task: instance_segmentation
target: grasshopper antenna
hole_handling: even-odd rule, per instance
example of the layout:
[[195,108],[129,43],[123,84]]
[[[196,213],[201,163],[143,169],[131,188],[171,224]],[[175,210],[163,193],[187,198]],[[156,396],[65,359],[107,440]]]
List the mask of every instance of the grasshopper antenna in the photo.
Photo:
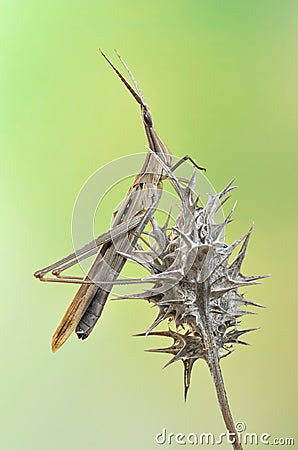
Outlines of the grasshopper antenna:
[[143,99],[143,97],[138,86],[133,77],[131,73],[118,53],[117,54],[121,61],[124,66],[128,72],[132,80],[137,91],[138,92],[135,91],[131,85],[130,85],[119,71],[104,53],[100,48],[99,50],[102,55],[106,60],[123,83],[130,92],[137,102],[139,104],[147,109],[147,105],[145,103]]
[[121,56],[117,50],[118,49],[114,49],[115,52],[117,56],[127,72],[134,86],[144,105],[146,104],[146,102],[143,95],[135,78],[133,74]]

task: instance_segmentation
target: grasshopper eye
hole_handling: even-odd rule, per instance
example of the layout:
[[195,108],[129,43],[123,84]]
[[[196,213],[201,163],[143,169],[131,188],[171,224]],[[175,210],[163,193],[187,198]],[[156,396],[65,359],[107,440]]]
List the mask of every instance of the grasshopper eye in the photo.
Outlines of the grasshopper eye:
[[151,116],[148,112],[149,111],[144,111],[143,115],[145,124],[150,128],[154,127],[153,126],[153,122]]

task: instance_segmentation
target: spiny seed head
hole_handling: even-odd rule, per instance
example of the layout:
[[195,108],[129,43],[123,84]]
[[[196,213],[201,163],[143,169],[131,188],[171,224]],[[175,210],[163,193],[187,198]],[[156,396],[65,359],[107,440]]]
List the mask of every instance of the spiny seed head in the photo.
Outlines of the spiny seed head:
[[[183,362],[185,371],[184,384],[186,397],[190,382],[191,373],[194,362],[198,359],[205,359],[212,373],[215,363],[232,352],[234,344],[248,344],[240,337],[253,329],[239,330],[239,319],[248,312],[241,307],[249,305],[261,306],[247,299],[239,292],[239,288],[256,284],[257,280],[265,276],[244,276],[241,271],[252,229],[228,246],[222,239],[226,226],[231,220],[234,208],[224,221],[218,223],[214,217],[234,188],[233,180],[218,194],[210,195],[204,208],[200,206],[194,192],[194,177],[186,187],[180,186],[179,193],[181,204],[181,210],[174,225],[168,229],[168,224],[161,227],[153,217],[151,222],[152,230],[149,234],[155,244],[148,249],[139,244],[137,249],[129,258],[139,263],[145,262],[150,274],[147,280],[153,283],[153,288],[133,297],[146,299],[158,307],[158,315],[145,334],[170,337],[174,340],[169,347],[149,351],[169,353],[174,355],[167,365],[179,360]],[[151,331],[164,320],[170,320],[174,325],[175,330],[156,332]],[[232,253],[238,247],[240,247],[235,258],[230,262]],[[124,296],[120,298],[130,298],[133,296]]]

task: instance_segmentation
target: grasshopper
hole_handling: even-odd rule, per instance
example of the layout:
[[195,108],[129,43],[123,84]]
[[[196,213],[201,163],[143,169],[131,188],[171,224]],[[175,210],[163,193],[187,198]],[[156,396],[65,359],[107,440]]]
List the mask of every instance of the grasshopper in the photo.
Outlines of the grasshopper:
[[[198,166],[187,154],[174,165],[172,155],[155,130],[150,110],[133,75],[119,54],[115,52],[128,73],[134,87],[132,87],[105,54],[100,50],[102,55],[140,106],[142,123],[144,127],[149,151],[140,172],[135,178],[128,192],[119,209],[114,215],[114,219],[110,231],[104,234],[75,252],[43,269],[36,271],[33,275],[42,281],[71,283],[80,284],[79,288],[67,309],[52,337],[52,350],[57,351],[75,330],[79,339],[86,339],[92,331],[102,312],[109,295],[127,259],[122,254],[130,254],[141,234],[155,212],[159,202],[162,190],[162,183],[165,177],[163,166],[159,161],[173,171],[185,160],[190,160],[199,170],[206,170]],[[63,271],[95,253],[96,256],[85,278],[78,277],[62,276]],[[55,278],[45,277],[50,271]],[[99,285],[104,279],[104,286]]]

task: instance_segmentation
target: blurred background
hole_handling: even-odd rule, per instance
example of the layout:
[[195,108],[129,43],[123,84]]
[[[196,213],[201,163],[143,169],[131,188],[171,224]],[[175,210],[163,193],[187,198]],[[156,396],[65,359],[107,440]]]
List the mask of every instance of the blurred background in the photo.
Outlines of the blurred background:
[[[1,211],[1,363],[0,384],[1,388],[0,435],[1,448],[6,450],[147,449],[162,447],[155,443],[155,435],[165,427],[169,433],[220,433],[225,431],[208,367],[202,361],[195,364],[188,401],[184,403],[182,364],[177,363],[163,370],[168,356],[144,353],[144,349],[166,345],[168,341],[151,338],[133,338],[133,334],[145,331],[156,314],[146,302],[110,302],[91,337],[82,343],[73,336],[56,355],[50,351],[51,335],[76,290],[76,286],[39,283],[32,272],[72,252],[71,220],[74,204],[82,186],[95,170],[114,159],[145,151],[145,140],[137,106],[98,52],[99,46],[117,63],[113,48],[119,49],[134,73],[150,106],[158,132],[176,156],[190,154],[208,169],[208,178],[217,191],[236,175],[239,188],[232,196],[238,203],[234,220],[226,234],[229,242],[243,234],[254,223],[255,227],[245,265],[246,274],[272,273],[263,285],[252,287],[246,296],[267,306],[254,316],[244,319],[244,325],[261,328],[246,338],[253,346],[239,348],[221,363],[234,418],[245,423],[247,432],[268,433],[275,437],[295,437],[297,418],[297,355],[294,331],[297,314],[295,237],[297,228],[297,113],[297,48],[298,3],[290,0],[238,1],[132,1],[1,1]],[[128,184],[111,194],[96,219],[96,231],[99,235],[109,227],[112,212],[126,192]],[[178,448],[176,443],[163,447]],[[221,448],[231,448],[225,442]]]

